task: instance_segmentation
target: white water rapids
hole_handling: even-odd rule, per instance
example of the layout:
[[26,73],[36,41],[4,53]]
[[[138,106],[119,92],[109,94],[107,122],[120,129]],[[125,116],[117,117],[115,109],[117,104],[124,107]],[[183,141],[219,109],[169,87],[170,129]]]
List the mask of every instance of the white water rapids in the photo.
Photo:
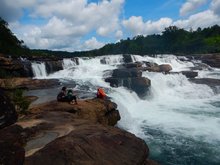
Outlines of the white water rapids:
[[[110,87],[109,83],[104,82],[104,78],[109,77],[109,71],[117,68],[117,64],[123,63],[123,59],[122,55],[114,55],[91,58],[79,58],[79,65],[69,59],[63,59],[63,70],[57,72],[49,75],[47,74],[43,63],[33,63],[32,66],[36,78],[45,78],[49,79],[54,78],[65,81],[74,80],[77,84],[76,88],[80,88],[80,86],[88,86],[87,91],[96,93],[96,88],[100,86],[105,88],[108,95],[117,105],[122,119],[118,122],[118,126],[126,130],[135,134],[145,140],[150,149],[151,157],[162,164],[220,164],[220,94],[216,94],[209,86],[191,83],[183,74],[175,74],[165,75],[161,73],[143,72],[143,77],[148,77],[151,81],[151,94],[144,100],[140,99],[135,93],[123,87],[115,88]],[[201,62],[197,61],[192,62],[179,60],[176,56],[170,55],[166,55],[155,57],[132,55],[134,61],[143,61],[154,62],[158,64],[170,64],[175,72],[190,70],[190,68],[195,67]],[[211,78],[220,79],[220,69],[205,67],[201,70],[197,70],[199,73],[199,78]],[[99,60],[105,58],[107,64],[101,64]]]

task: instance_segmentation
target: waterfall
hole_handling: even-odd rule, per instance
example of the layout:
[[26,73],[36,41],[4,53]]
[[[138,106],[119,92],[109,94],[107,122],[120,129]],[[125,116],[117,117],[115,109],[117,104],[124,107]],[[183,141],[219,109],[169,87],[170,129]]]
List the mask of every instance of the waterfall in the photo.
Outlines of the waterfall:
[[63,59],[63,68],[66,69],[73,67],[77,65],[76,62],[71,59]]
[[46,78],[48,74],[47,75],[45,63],[43,62],[37,63],[39,62],[33,62],[31,65],[34,75],[35,78]]
[[[79,65],[69,59],[63,59],[63,70],[54,73],[47,76],[44,63],[33,63],[32,67],[36,78],[52,78],[70,80],[74,81],[78,88],[84,88],[88,92],[96,92],[98,86],[104,87],[108,96],[117,104],[121,117],[118,126],[127,130],[144,139],[149,146],[151,151],[151,157],[162,164],[189,164],[192,160],[197,164],[218,164],[220,161],[220,134],[219,130],[220,126],[220,95],[215,93],[208,85],[195,84],[191,82],[182,74],[175,74],[165,75],[161,73],[154,73],[146,71],[142,73],[143,77],[148,77],[151,81],[151,95],[144,100],[139,98],[136,93],[131,91],[124,87],[114,88],[110,87],[109,83],[105,82],[104,78],[112,72],[112,70],[116,69],[118,64],[123,64],[123,55],[113,55],[111,56],[104,56],[92,58],[79,58]],[[165,55],[155,57],[132,55],[132,61],[143,61],[161,64],[170,64],[175,72],[189,70],[195,66],[195,61],[182,61],[173,55]],[[208,69],[204,68],[203,70],[197,70],[200,78],[207,77],[220,79],[220,70],[214,68]]]

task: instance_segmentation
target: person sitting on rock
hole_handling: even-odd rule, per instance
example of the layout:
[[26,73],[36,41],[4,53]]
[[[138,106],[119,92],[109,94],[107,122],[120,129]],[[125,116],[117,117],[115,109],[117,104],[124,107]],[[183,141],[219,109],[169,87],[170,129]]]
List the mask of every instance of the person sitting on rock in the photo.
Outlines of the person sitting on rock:
[[74,96],[72,90],[68,90],[68,91],[67,93],[66,87],[62,87],[62,89],[57,96],[57,101],[64,102],[69,102],[70,104],[74,104],[73,100],[75,100],[75,104],[77,104],[76,96]]
[[104,99],[106,98],[106,94],[102,88],[98,88],[97,91],[97,98]]
[[[73,90],[70,89],[67,91],[67,99],[70,101],[70,104],[79,104],[77,103],[77,98],[76,95],[73,95]],[[73,100],[75,100],[73,101]],[[74,102],[75,101],[75,102]]]

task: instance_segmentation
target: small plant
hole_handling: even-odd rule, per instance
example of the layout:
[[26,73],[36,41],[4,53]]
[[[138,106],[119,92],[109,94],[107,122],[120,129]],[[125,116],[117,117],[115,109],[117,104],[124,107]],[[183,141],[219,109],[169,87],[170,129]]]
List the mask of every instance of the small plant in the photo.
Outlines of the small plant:
[[21,89],[15,89],[17,90],[13,91],[12,95],[12,99],[15,105],[15,108],[18,113],[22,114],[26,114],[29,106],[30,105],[30,101],[26,100],[24,96],[23,98],[23,90]]

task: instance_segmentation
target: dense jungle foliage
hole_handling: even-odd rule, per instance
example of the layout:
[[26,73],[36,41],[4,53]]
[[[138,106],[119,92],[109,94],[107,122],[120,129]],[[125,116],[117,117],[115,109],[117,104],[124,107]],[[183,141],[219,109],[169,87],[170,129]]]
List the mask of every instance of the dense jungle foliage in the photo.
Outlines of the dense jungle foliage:
[[171,26],[165,29],[161,34],[157,34],[145,36],[140,35],[135,37],[131,39],[129,38],[125,40],[121,40],[120,42],[113,44],[108,44],[101,48],[96,50],[74,53],[75,55],[88,56],[97,56],[105,54],[135,54],[144,55],[149,54],[147,55],[158,54],[173,54],[180,55],[195,54],[218,53],[220,52],[220,26],[216,25],[211,27],[205,28],[203,29],[199,28],[195,31],[188,31],[179,28],[175,26]]

